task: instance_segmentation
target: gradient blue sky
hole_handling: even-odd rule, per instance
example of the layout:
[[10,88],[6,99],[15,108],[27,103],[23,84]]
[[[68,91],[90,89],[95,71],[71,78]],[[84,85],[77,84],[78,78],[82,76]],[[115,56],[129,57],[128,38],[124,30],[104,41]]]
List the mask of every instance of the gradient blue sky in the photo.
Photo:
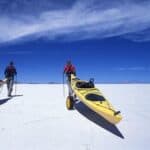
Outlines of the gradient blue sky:
[[130,82],[150,82],[150,29],[150,16],[149,12],[150,8],[150,1],[146,0],[116,0],[112,1],[86,0],[42,0],[44,1],[36,0],[6,0],[0,2],[0,33],[0,77],[3,78],[3,70],[10,60],[14,61],[18,71],[18,80],[22,82],[62,82],[62,73],[66,60],[71,59],[76,67],[79,78],[87,79],[93,76],[97,82],[111,82],[115,83]]

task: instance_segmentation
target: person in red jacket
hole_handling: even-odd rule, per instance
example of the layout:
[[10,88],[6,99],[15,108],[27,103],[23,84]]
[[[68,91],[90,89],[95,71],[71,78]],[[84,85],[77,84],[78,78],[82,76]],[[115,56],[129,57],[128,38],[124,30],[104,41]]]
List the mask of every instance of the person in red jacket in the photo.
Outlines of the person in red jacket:
[[64,74],[66,74],[66,78],[67,76],[69,83],[71,80],[71,74],[72,74],[76,75],[76,71],[75,66],[71,63],[70,59],[68,62],[67,60],[67,63],[64,68]]
[[8,95],[10,98],[13,88],[14,80],[14,76],[18,74],[17,73],[15,66],[14,67],[12,60],[10,63],[6,68],[4,72],[7,84]]
[[68,60],[64,68],[64,72],[62,72],[66,75],[67,79],[67,83],[69,91],[68,90],[69,94],[68,92],[69,96],[71,96],[73,92],[72,91],[71,86],[70,88],[71,74],[72,74],[76,75],[76,71],[75,66],[71,63],[70,59],[69,62]]

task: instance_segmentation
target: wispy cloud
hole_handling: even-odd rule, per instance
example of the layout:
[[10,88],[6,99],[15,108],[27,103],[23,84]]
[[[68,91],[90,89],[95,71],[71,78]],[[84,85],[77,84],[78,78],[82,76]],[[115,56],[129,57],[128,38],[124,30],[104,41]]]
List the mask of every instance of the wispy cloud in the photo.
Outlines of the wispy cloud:
[[63,40],[70,41],[70,40],[74,41],[78,40],[91,39],[95,38],[100,39],[109,37],[120,36],[123,38],[127,38],[136,41],[150,41],[150,36],[149,32],[144,32],[150,29],[150,12],[149,14],[150,6],[150,1],[146,1],[138,3],[134,1],[129,0],[125,1],[121,4],[115,0],[115,4],[112,3],[108,5],[107,3],[105,6],[103,1],[99,2],[99,4],[97,0],[82,1],[78,0],[78,1],[69,7],[60,9],[46,9],[46,11],[41,11],[38,15],[30,14],[22,14],[18,16],[9,15],[5,15],[1,16],[0,23],[0,42],[6,42],[22,40],[30,38],[31,39],[42,37],[47,38],[50,40],[56,40],[54,39]]
[[12,49],[11,51],[2,51],[1,50],[0,55],[29,55],[34,53],[30,51],[21,50],[17,51]]
[[137,67],[119,67],[113,68],[113,70],[118,71],[150,71],[150,67],[146,67],[142,66],[144,67],[140,66],[135,66]]

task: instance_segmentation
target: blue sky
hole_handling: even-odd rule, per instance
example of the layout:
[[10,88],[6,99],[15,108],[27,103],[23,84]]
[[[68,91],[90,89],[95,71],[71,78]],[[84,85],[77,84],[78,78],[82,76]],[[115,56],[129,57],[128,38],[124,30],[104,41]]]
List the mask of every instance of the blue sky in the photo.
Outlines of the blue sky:
[[0,77],[3,78],[3,70],[10,60],[14,61],[18,71],[18,80],[24,82],[42,82],[46,83],[51,81],[58,82],[62,82],[62,71],[66,60],[71,59],[77,69],[77,73],[80,78],[87,79],[91,77],[95,78],[97,82],[111,82],[115,83],[130,82],[150,82],[150,31],[150,16],[149,12],[150,8],[150,1],[146,0],[116,0],[112,1],[92,0],[63,0],[42,0],[44,1],[36,0],[6,0],[0,2],[0,33]]

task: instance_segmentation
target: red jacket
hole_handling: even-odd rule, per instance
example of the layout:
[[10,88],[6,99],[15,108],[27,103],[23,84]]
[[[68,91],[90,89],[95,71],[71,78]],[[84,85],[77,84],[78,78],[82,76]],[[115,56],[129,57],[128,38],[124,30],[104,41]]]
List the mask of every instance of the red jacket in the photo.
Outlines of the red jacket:
[[69,74],[77,72],[76,71],[74,66],[72,65],[66,65],[64,68],[64,73]]

